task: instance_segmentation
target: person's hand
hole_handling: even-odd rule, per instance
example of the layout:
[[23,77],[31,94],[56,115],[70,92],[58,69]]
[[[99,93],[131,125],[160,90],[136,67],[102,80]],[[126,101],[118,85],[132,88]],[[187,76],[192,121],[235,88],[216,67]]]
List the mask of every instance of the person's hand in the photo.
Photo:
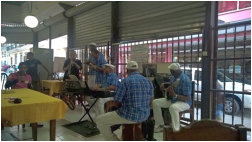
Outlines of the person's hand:
[[76,63],[72,60],[71,59],[70,64],[74,65]]
[[164,87],[164,83],[161,83],[160,88],[161,91],[165,89]]
[[169,88],[168,86],[168,90],[167,88],[169,96],[174,97],[176,96],[176,94],[173,89],[174,88],[170,86]]
[[25,80],[25,76],[18,76],[18,80],[22,82],[26,81]]
[[91,62],[87,59],[86,58],[84,63],[89,65],[90,63]]
[[90,90],[95,91],[99,90],[98,89],[96,86],[94,87],[90,87]]
[[103,86],[100,84],[96,84],[96,86],[97,88],[101,88]]
[[97,67],[95,65],[91,64],[90,63],[90,67],[94,70],[96,70]]

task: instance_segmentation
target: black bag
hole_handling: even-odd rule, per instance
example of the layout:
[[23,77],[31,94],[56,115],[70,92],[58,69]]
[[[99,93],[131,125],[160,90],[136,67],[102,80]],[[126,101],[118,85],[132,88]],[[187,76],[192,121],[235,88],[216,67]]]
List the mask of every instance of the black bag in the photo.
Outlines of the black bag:
[[151,141],[156,141],[156,139],[154,137],[154,132],[155,120],[153,118],[153,111],[152,109],[149,117],[146,121],[142,122],[142,129],[143,137],[146,139],[144,140]]
[[9,88],[16,84],[18,81],[18,79],[16,79],[12,81],[7,81],[5,85],[5,88]]

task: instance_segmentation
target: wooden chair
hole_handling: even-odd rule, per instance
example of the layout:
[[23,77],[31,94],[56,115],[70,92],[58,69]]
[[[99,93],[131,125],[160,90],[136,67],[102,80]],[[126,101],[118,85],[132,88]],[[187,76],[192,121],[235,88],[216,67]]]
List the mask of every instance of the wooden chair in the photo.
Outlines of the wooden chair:
[[[185,125],[189,125],[190,123],[194,121],[194,108],[195,104],[194,101],[195,87],[195,83],[196,82],[192,81],[192,89],[191,96],[192,104],[190,108],[186,110],[179,112],[180,119],[180,123]],[[165,125],[170,125],[171,121],[171,118],[170,113],[168,108],[162,108],[163,116]],[[190,118],[186,118],[183,116],[187,113],[190,113]]]
[[1,73],[1,77],[2,87],[3,90],[6,89],[8,88],[5,88],[5,84],[7,80],[8,76],[6,73]]
[[[195,83],[196,82],[192,81],[192,88],[191,97],[192,103],[191,107],[187,110],[186,110],[179,112],[180,119],[180,123],[186,125],[188,125],[194,121],[194,108],[195,104],[194,101],[195,87]],[[187,118],[183,117],[186,113],[190,113],[190,118]]]
[[[144,139],[142,132],[142,123],[136,123],[132,124],[122,124],[122,140],[125,141],[143,141]],[[120,106],[121,108],[121,104],[112,100],[113,101],[109,101],[104,104],[104,108],[105,112],[113,111],[119,108]],[[115,125],[111,127],[112,131],[114,131],[114,130],[119,128],[121,126],[119,125]]]
[[142,132],[142,124],[140,123],[135,123],[133,124],[123,124],[122,127],[122,141],[142,141],[144,140]]
[[247,132],[245,127],[240,125],[236,125],[235,127],[228,126],[219,122],[211,120],[200,120],[202,121],[194,122],[192,123],[189,128],[182,128],[179,132],[175,132],[170,128],[164,128],[163,135],[163,140],[166,141],[246,141],[247,139]]

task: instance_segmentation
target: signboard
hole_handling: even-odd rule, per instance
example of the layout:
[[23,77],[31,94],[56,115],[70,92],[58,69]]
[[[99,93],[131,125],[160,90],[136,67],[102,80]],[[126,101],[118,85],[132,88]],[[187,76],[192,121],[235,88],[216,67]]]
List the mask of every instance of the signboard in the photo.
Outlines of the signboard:
[[218,6],[218,12],[220,13],[230,11],[238,9],[237,8],[237,1],[219,1]]
[[135,61],[139,63],[147,63],[148,61],[148,44],[143,44],[141,45],[135,45],[131,47],[131,61]]
[[239,4],[239,9],[250,7],[251,7],[251,2],[249,1],[240,1]]
[[233,73],[233,70],[236,70],[235,71],[235,73],[240,74],[241,72],[241,66],[239,65],[235,65],[235,68],[236,69],[232,69],[234,68],[234,66],[229,66],[229,73]]

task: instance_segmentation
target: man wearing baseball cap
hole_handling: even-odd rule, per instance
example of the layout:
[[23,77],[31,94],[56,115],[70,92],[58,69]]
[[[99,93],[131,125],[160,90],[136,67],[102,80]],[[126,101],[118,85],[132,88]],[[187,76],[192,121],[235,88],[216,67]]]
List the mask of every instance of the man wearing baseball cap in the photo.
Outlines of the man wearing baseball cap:
[[[101,88],[93,88],[93,90],[108,91],[114,91],[118,88],[119,84],[119,80],[117,76],[114,72],[115,66],[111,64],[104,64],[105,68],[104,67],[105,76],[104,81],[100,87]],[[113,97],[109,97],[107,98],[99,98],[97,102],[94,106],[94,108],[96,116],[106,113],[104,111],[104,104],[108,101],[113,100]]]
[[127,68],[126,66],[128,77],[122,81],[119,87],[116,92],[116,94],[114,97],[114,101],[117,103],[121,104],[121,107],[115,111],[109,112],[99,116],[98,117],[96,122],[99,129],[101,133],[104,136],[105,140],[115,141],[119,140],[117,136],[113,133],[112,134],[111,127],[112,125],[121,124],[127,124],[140,123],[148,119],[148,118],[150,114],[150,103],[154,95],[153,94],[153,87],[151,82],[147,79],[138,73],[138,65],[135,61],[131,61],[127,63]]
[[163,130],[164,121],[162,115],[161,108],[169,108],[169,110],[171,117],[171,124],[174,132],[175,131],[179,131],[180,127],[179,116],[179,112],[189,109],[192,103],[191,97],[192,83],[192,82],[188,76],[181,71],[179,63],[173,63],[168,66],[168,68],[172,76],[170,81],[171,85],[167,90],[169,95],[168,98],[170,99],[164,98],[156,99],[152,101],[153,107],[153,111],[155,123],[155,132],[159,132]]

